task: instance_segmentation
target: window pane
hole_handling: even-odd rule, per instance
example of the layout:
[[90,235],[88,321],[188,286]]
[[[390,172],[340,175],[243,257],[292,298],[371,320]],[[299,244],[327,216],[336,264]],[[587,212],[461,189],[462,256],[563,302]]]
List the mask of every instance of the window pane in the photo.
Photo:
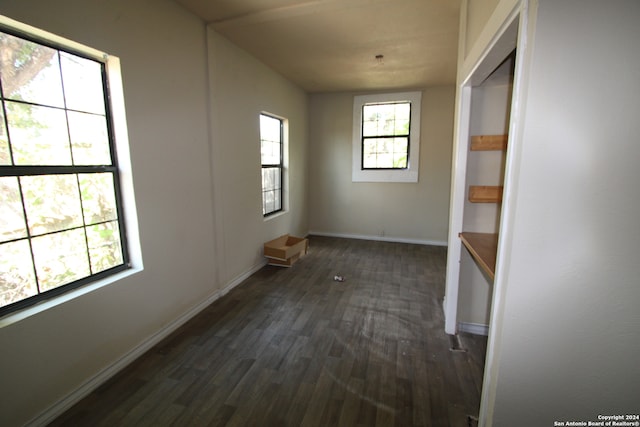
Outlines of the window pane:
[[87,234],[91,266],[93,274],[123,264],[123,258],[120,241],[119,224],[115,221],[105,223],[87,227]]
[[11,137],[11,144],[13,152],[13,158],[16,165],[71,165],[71,156],[66,119],[64,110],[10,102],[6,102],[7,114],[7,120]]
[[274,211],[277,211],[282,209],[281,192],[279,191],[274,191]]
[[363,136],[366,137],[373,136],[377,136],[377,121],[364,121],[363,124],[363,130],[362,128]]
[[363,137],[378,136],[408,135],[409,131],[410,113],[410,103],[392,103],[390,104],[372,104],[363,106]]
[[262,190],[264,191],[269,190],[273,190],[276,186],[276,172],[279,168],[263,168],[262,171]]
[[378,105],[364,105],[363,108],[363,114],[362,118],[363,122],[363,136],[375,136],[379,135],[378,125],[380,118],[380,114],[378,111]]
[[281,180],[280,173],[281,169],[277,167],[272,168],[262,168],[262,185],[263,191],[272,190],[281,188]]
[[263,214],[267,214],[272,212],[275,210],[274,205],[274,191],[269,190],[271,191],[263,191]]
[[394,138],[393,143],[393,168],[407,168],[407,156],[409,146],[409,142],[407,138]]
[[84,216],[84,220],[87,225],[113,220],[117,218],[117,212],[115,195],[113,181],[113,175],[110,173],[98,173],[96,174],[80,174],[79,178]]
[[394,126],[394,135],[408,135],[409,133],[409,120],[400,120],[396,119]]
[[8,142],[7,134],[5,125],[3,109],[0,107],[0,165],[11,165],[11,157]]
[[0,244],[0,306],[4,306],[38,294],[28,240],[21,240],[8,243]]
[[373,168],[377,167],[377,139],[366,139],[363,144],[363,168]]
[[27,237],[26,227],[21,199],[19,189],[17,177],[0,177],[0,241],[5,241],[14,240],[20,238]]
[[365,139],[363,145],[363,152],[366,156],[367,155],[375,154],[377,150],[376,151],[377,145],[377,139]]
[[261,141],[261,163],[264,165],[272,165],[281,163],[281,153],[280,144],[276,142],[266,141]]
[[42,292],[90,275],[89,263],[84,229],[81,228],[37,237],[32,239],[33,250],[38,280]]
[[267,214],[282,209],[280,168],[263,168],[263,214]]
[[406,168],[407,166],[407,159],[406,155],[394,153],[393,167],[396,168]]
[[64,83],[64,87],[66,106],[68,109],[94,113],[99,114],[105,114],[104,97],[102,75],[102,66],[97,62],[87,59],[65,52],[61,52],[61,66]]
[[272,176],[270,172],[270,169],[263,168],[262,171],[262,189],[263,191],[268,190],[272,188],[272,182],[271,180]]
[[280,142],[280,137],[281,121],[278,119],[264,115],[260,115],[260,134],[262,140]]
[[69,130],[73,152],[73,163],[76,165],[111,165],[111,160],[106,121],[106,117],[98,115],[74,112],[68,112],[69,126]]
[[274,173],[274,188],[277,189],[281,189],[282,187],[281,179],[282,169],[280,168],[274,168],[273,175]]
[[393,116],[387,116],[389,117],[385,117],[385,120],[380,122],[383,126],[380,135],[394,135],[395,127],[395,121]]
[[261,140],[261,164],[269,164],[268,160],[270,156],[271,151],[270,146],[270,144],[263,140]]
[[260,127],[261,149],[261,164],[266,165],[281,164],[282,160],[281,147],[281,120],[264,115],[260,115]]
[[408,148],[408,138],[395,138],[393,141],[393,168],[407,168]]
[[66,229],[83,225],[79,193],[76,175],[67,175],[24,176],[20,178],[22,186],[29,229],[32,235],[47,233]]
[[395,104],[395,113],[396,120],[404,120],[408,121],[410,118],[411,104],[407,102],[408,103],[399,103]]
[[393,151],[397,153],[407,153],[408,145],[408,139],[406,138],[394,138],[393,141]]
[[6,98],[51,106],[64,107],[60,74],[59,58],[56,50],[22,39],[6,34],[0,33],[0,73],[2,81],[4,95]]
[[393,168],[393,157],[392,144],[391,140],[387,139],[378,140],[376,167],[381,168]]
[[363,108],[363,121],[377,121],[379,116],[378,112],[378,108],[377,108],[379,104],[371,104],[369,105],[365,105],[361,108]]
[[383,119],[384,120],[389,120],[389,119],[394,117],[395,115],[395,108],[396,104],[390,103],[388,104],[381,104],[377,106],[378,110],[378,111]]
[[405,168],[407,156],[407,138],[378,138],[376,139],[370,138],[363,141],[363,168]]
[[273,142],[275,143],[272,143],[272,155],[274,160],[275,160],[274,164],[281,164],[282,162],[282,152],[281,154],[282,148],[282,144],[277,142]]
[[376,160],[376,154],[374,153],[370,153],[372,154],[365,155],[363,159],[363,168],[368,169],[377,167]]

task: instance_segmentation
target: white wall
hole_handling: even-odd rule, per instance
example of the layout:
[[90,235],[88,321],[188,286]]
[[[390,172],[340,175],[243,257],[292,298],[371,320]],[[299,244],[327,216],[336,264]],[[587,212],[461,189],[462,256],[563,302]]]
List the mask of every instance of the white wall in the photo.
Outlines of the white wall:
[[489,19],[500,0],[474,0],[468,2],[463,10],[467,14],[465,15],[466,25],[466,30],[464,42],[465,47],[461,53],[465,56],[468,55],[474,41],[478,38],[486,23]]
[[533,3],[524,64],[525,72],[514,120],[519,130],[512,144],[517,144],[512,163],[506,166],[512,200],[503,209],[501,258],[496,276],[494,305],[482,405],[485,425],[506,426],[530,426],[553,425],[554,421],[598,421],[598,415],[637,414],[640,391],[640,370],[638,366],[640,318],[640,265],[637,252],[640,236],[637,220],[640,216],[639,120],[640,88],[638,84],[640,25],[640,3],[636,1],[542,0]]
[[[91,381],[102,378],[127,357],[132,357],[190,312],[260,264],[261,243],[280,232],[306,233],[305,187],[306,147],[306,95],[208,30],[203,22],[169,0],[113,0],[108,2],[23,0],[11,1],[0,1],[1,14],[120,57],[121,62],[142,250],[145,271],[32,316],[0,328],[0,425],[19,426],[68,398],[81,387],[96,385]],[[291,119],[291,160],[290,213],[263,224],[260,205],[259,148],[256,113],[264,109]],[[213,84],[213,100],[209,101],[209,81]]]
[[310,228],[312,232],[363,237],[377,239],[405,240],[426,243],[444,244],[447,238],[451,145],[452,137],[454,92],[452,87],[432,87],[424,90],[422,96],[422,110],[419,183],[354,183],[351,179],[353,93],[310,94],[310,195]]
[[[256,59],[213,31],[209,29],[210,73],[212,108],[211,116],[213,147],[212,154],[216,225],[220,281],[229,281],[246,272],[248,266],[261,266],[264,262],[262,250],[264,242],[286,233],[299,236],[306,236],[308,232],[307,188],[307,96],[305,92],[268,68]],[[285,187],[288,197],[288,207],[286,213],[264,219],[262,213],[259,120],[260,112],[267,112],[287,119],[289,124],[288,183]]]

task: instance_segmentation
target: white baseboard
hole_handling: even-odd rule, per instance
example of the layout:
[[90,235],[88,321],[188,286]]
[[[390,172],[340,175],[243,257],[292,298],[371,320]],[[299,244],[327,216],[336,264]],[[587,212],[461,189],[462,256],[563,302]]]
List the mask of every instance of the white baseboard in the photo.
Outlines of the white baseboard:
[[226,294],[256,272],[266,265],[266,260],[254,266],[248,271],[231,280],[224,288],[215,292],[179,317],[149,337],[113,363],[106,367],[75,390],[48,408],[39,415],[28,422],[25,426],[43,426],[49,424],[89,394],[168,336],[211,304]]
[[309,231],[308,235],[313,235],[329,237],[345,238],[367,240],[391,242],[416,244],[434,246],[447,246],[447,241],[439,241],[419,239],[404,238],[398,237],[369,235],[351,234],[315,231]]
[[487,325],[475,323],[471,323],[460,322],[458,325],[458,332],[464,332],[476,335],[488,336],[489,330],[489,326]]

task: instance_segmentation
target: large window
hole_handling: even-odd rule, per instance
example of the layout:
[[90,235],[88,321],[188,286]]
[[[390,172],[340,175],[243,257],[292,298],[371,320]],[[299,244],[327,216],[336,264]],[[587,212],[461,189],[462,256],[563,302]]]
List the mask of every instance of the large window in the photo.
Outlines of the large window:
[[418,172],[421,92],[416,92],[404,93],[382,94],[358,96],[354,97],[353,168],[353,181],[393,182],[418,182]]
[[118,170],[110,110],[105,64],[76,52],[48,44],[45,40],[28,38],[24,35],[0,32],[0,218],[0,313],[5,313],[37,302],[125,269],[128,263]]
[[283,137],[283,120],[266,114],[260,114],[260,123],[261,156],[262,174],[262,208],[263,216],[268,216],[283,210],[283,176],[284,164],[283,148],[284,144]]

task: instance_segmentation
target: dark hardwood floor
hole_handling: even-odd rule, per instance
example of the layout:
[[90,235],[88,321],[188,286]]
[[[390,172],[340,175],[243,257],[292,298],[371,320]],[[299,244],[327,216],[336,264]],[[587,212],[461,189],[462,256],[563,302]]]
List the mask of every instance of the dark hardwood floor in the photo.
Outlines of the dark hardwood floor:
[[[76,405],[50,425],[59,426],[469,426],[469,415],[477,417],[486,345],[485,337],[462,334],[455,338],[444,334],[443,303],[446,249],[440,247],[311,236],[308,256],[301,258],[291,269],[267,266],[230,292]],[[334,275],[344,275],[346,282],[334,281]],[[457,344],[468,351],[451,351]]]

